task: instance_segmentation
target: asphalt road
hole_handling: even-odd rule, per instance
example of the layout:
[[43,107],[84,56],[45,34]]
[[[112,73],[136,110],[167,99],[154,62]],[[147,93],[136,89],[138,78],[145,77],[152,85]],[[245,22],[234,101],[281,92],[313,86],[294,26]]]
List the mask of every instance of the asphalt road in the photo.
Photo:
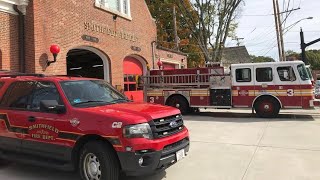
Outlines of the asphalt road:
[[[179,179],[186,180],[193,180],[197,179],[202,180],[320,180],[320,115],[319,110],[308,111],[296,110],[282,112],[279,118],[270,120],[257,118],[248,111],[236,110],[218,110],[213,112],[207,111],[199,114],[199,115],[185,116],[185,121],[190,131],[191,137],[191,151],[187,157],[162,173],[152,176],[135,178],[129,177],[122,177],[121,180],[175,180]],[[59,171],[37,167],[15,164],[11,164],[10,166],[0,167],[0,180],[78,180],[78,176],[71,173],[59,172]]]

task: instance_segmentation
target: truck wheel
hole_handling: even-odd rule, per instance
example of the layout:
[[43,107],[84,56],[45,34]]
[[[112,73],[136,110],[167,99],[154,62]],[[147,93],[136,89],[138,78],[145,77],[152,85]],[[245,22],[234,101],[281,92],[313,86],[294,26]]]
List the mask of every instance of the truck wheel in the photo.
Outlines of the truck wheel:
[[167,105],[170,106],[177,108],[181,111],[182,114],[187,114],[189,111],[189,105],[188,103],[183,97],[179,96],[174,96],[172,97],[168,100]]
[[119,178],[120,168],[118,160],[115,153],[104,143],[102,142],[97,141],[93,142],[90,142],[85,145],[81,151],[80,156],[79,163],[79,167],[80,175],[82,180],[118,180]]
[[271,97],[263,97],[257,101],[254,106],[254,108],[258,116],[262,118],[274,118],[278,116],[280,109],[280,105],[278,102],[278,101]]

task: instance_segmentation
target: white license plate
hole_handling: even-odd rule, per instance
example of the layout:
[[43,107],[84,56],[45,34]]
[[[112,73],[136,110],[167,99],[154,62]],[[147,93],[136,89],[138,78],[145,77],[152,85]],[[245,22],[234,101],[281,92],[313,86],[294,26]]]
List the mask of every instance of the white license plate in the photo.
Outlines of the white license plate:
[[185,151],[183,148],[181,151],[180,149],[177,153],[176,151],[176,157],[177,161],[179,161],[185,157]]

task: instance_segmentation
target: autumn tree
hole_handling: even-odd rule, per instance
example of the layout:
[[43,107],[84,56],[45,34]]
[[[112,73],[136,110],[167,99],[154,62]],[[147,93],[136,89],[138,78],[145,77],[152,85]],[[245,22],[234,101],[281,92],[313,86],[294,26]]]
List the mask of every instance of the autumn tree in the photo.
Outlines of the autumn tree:
[[237,27],[237,23],[235,22],[237,15],[244,0],[191,0],[192,4],[193,4],[192,9],[196,10],[196,18],[193,17],[193,13],[190,13],[189,10],[188,5],[185,0],[179,0],[180,3],[178,3],[184,18],[186,18],[187,24],[200,47],[202,51],[205,58],[206,62],[214,61],[218,62],[221,61],[223,51],[227,38],[235,36],[234,32]]
[[[150,11],[153,17],[156,21],[157,27],[157,39],[158,45],[164,47],[177,50],[188,54],[188,67],[193,67],[200,66],[204,64],[204,58],[202,50],[199,47],[197,40],[194,38],[193,33],[189,27],[188,23],[192,17],[194,21],[198,22],[197,17],[196,11],[192,7],[189,0],[183,0],[184,5],[189,12],[189,16],[184,16],[178,7],[182,5],[180,1],[172,0],[146,0]],[[178,47],[176,47],[175,40],[173,17],[173,8],[177,8],[176,9],[177,35],[179,40]]]

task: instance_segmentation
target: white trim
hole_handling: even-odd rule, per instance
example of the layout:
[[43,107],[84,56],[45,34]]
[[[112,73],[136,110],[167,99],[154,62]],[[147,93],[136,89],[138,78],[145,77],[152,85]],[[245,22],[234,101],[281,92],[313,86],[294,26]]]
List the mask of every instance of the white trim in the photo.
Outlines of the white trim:
[[98,49],[93,47],[87,46],[78,46],[80,47],[76,47],[69,50],[76,49],[81,49],[90,51],[96,54],[101,58],[103,62],[104,72],[104,80],[108,81],[109,83],[110,81],[110,60],[103,52]]
[[19,11],[23,13],[24,16],[26,13],[26,7],[28,6],[29,2],[29,0],[0,0],[0,11],[16,15],[18,15],[18,13],[14,10],[13,6],[16,5],[18,6]]
[[178,65],[178,68],[175,69],[181,69],[181,63],[177,62],[177,60],[173,60],[162,58],[160,58],[161,61],[167,63],[171,64]]
[[231,106],[191,106],[189,107],[198,108],[214,108],[212,109],[217,108],[223,108],[230,109],[233,107]]
[[132,19],[131,15],[130,0],[127,0],[128,14],[125,14],[124,11],[123,4],[123,0],[119,0],[120,11],[109,8],[109,6],[107,0],[105,0],[105,3],[103,4],[101,4],[101,0],[95,0],[95,3],[94,3],[96,7],[103,10],[119,16],[126,19],[131,21]]
[[302,106],[284,106],[284,109],[302,109]]
[[250,108],[250,106],[244,105],[234,105],[235,108]]
[[129,55],[125,57],[123,61],[124,61],[126,57],[131,57],[139,61],[141,64],[143,68],[143,76],[146,76],[147,74],[147,64],[145,60],[141,57],[138,55],[136,55],[132,54],[134,55]]
[[18,14],[13,8],[14,3],[13,5],[13,3],[9,3],[6,1],[0,0],[0,11],[3,12],[9,13],[11,14],[18,15]]

